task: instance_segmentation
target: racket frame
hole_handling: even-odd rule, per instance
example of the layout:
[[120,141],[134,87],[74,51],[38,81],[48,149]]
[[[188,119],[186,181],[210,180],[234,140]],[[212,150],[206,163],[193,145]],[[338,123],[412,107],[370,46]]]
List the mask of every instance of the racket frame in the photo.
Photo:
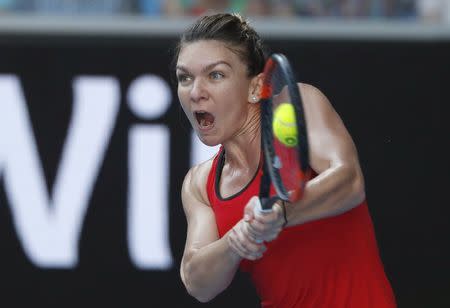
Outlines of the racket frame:
[[[260,211],[265,212],[270,212],[274,203],[279,200],[283,200],[289,202],[296,201],[291,199],[289,194],[281,183],[281,177],[274,161],[277,157],[274,153],[273,142],[274,137],[272,128],[273,116],[272,89],[270,82],[274,69],[280,69],[285,78],[286,83],[291,102],[294,107],[298,138],[301,142],[296,145],[298,156],[297,158],[300,164],[300,169],[304,175],[308,172],[309,166],[309,161],[308,140],[306,128],[306,121],[300,91],[288,59],[283,54],[275,53],[268,58],[264,70],[264,80],[261,95],[261,136],[262,150],[264,154],[263,175],[261,180],[260,195]],[[276,196],[270,196],[270,183],[272,183],[276,192]],[[302,191],[305,184],[305,179],[299,184]]]

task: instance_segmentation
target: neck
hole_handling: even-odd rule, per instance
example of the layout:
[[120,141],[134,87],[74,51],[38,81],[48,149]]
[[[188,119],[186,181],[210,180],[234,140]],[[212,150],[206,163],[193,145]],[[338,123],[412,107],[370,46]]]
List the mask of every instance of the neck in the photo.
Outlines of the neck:
[[232,138],[224,143],[223,144],[225,151],[225,164],[234,169],[238,169],[247,168],[255,171],[260,162],[261,142],[261,134],[259,116],[249,121],[248,125]]

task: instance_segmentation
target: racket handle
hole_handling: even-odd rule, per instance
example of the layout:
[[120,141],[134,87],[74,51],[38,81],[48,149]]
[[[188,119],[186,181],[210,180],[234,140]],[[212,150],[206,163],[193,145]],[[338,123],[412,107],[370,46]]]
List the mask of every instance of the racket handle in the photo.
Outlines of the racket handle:
[[[278,199],[277,197],[274,197],[270,198],[257,198],[257,203],[253,210],[255,216],[259,214],[266,214],[272,212],[273,210],[272,206]],[[256,240],[256,243],[260,244],[264,241],[260,240]]]
[[281,199],[275,196],[274,197],[268,198],[258,198],[258,202],[259,201],[257,205],[254,209],[257,208],[258,212],[261,213],[268,213],[272,211],[273,210],[272,208],[276,201],[280,200]]
[[254,213],[255,215],[258,213],[269,213],[273,210],[272,207],[273,203],[269,205],[268,202],[270,202],[270,199],[268,198],[257,198],[257,202],[256,206],[252,209],[254,209]]

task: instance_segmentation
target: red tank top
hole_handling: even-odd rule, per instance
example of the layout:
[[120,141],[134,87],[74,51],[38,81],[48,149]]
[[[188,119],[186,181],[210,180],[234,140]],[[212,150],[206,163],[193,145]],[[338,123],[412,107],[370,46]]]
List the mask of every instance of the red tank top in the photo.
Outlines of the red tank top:
[[[366,201],[348,212],[334,217],[322,219],[296,226],[285,228],[274,241],[267,243],[267,250],[262,258],[256,261],[242,260],[240,269],[249,273],[261,300],[262,307],[341,308],[388,308],[396,307],[394,295],[380,259],[373,227]],[[207,181],[207,194],[215,216],[220,237],[230,230],[243,216],[244,207],[252,196],[258,195],[262,171],[260,167],[253,178],[241,192],[227,198],[221,198],[219,191],[220,178],[224,161],[224,151],[221,149],[214,159]]]

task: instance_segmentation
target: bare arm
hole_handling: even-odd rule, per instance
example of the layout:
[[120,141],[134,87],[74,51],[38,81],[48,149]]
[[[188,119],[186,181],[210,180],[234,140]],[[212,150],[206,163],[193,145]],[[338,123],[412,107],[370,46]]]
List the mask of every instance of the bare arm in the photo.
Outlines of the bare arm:
[[288,227],[314,220],[339,214],[351,209],[363,201],[365,197],[363,176],[359,163],[358,154],[352,139],[339,116],[335,111],[326,97],[317,88],[301,83],[300,87],[304,103],[308,131],[310,151],[310,162],[312,169],[319,175],[307,183],[305,190],[304,198],[291,206],[287,206],[288,220]]
[[187,238],[180,271],[182,280],[188,292],[200,301],[207,302],[228,287],[234,276],[243,257],[247,257],[253,254],[257,256],[261,255],[263,251],[263,245],[256,245],[248,241],[239,230],[245,222],[241,221],[220,240],[217,230],[214,212],[208,204],[206,193],[206,180],[210,167],[210,162],[199,167],[195,167],[189,171],[184,181],[182,191],[182,201],[188,224]]

